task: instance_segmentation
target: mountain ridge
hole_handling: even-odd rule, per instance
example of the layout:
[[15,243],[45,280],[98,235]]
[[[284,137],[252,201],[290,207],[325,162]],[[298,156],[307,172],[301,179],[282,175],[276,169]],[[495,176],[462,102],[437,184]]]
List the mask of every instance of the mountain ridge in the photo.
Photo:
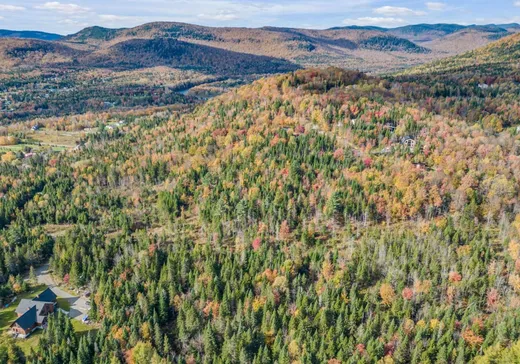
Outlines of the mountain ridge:
[[430,64],[427,64],[405,71],[404,74],[443,73],[456,71],[461,74],[469,72],[476,73],[498,74],[511,71],[517,67],[517,61],[520,56],[520,33],[517,33],[487,45],[487,46],[472,50],[456,56],[439,60]]
[[0,29],[0,38],[10,38],[31,39],[35,39],[53,41],[61,39],[65,36],[53,33],[49,33],[40,31],[36,31],[24,30],[20,31],[16,30]]
[[[191,44],[243,54],[280,59],[305,67],[320,67],[333,66],[364,71],[371,73],[387,73],[426,63],[474,49],[520,30],[520,25],[516,24],[478,26],[474,25],[467,26],[454,24],[418,24],[391,29],[376,27],[346,26],[321,30],[297,28],[271,27],[252,28],[242,27],[213,27],[177,22],[152,22],[129,28],[119,28],[115,29],[95,26],[85,28],[76,33],[62,37],[54,42],[80,52],[107,54],[117,44],[134,40],[172,39],[182,42],[186,47]],[[126,60],[123,53],[122,63],[131,63],[135,60]],[[147,54],[142,54],[142,58],[149,58]]]

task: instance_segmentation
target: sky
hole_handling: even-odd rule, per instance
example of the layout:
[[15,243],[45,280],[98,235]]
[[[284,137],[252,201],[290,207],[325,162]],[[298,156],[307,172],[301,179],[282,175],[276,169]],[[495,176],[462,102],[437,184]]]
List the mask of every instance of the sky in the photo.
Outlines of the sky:
[[0,0],[0,29],[25,30],[37,30],[62,34],[74,33],[86,27],[96,25],[113,28],[130,27],[153,21],[173,21],[212,26],[239,26],[250,27],[273,26],[325,29],[335,26],[354,25],[370,25],[388,27],[396,27],[409,24],[430,23],[484,24],[520,22],[520,0],[436,0],[426,1],[404,0],[212,0],[71,0],[57,1],[35,0]]

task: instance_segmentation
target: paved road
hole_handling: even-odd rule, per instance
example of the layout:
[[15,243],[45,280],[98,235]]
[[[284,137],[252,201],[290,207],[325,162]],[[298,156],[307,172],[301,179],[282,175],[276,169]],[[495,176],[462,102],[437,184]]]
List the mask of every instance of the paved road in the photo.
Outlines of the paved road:
[[71,308],[69,313],[70,317],[81,321],[85,314],[87,314],[89,310],[89,306],[87,304],[87,300],[83,297],[79,297],[72,295],[58,287],[55,281],[51,275],[49,271],[49,264],[45,264],[35,269],[35,273],[39,284],[44,284],[51,288],[52,290],[58,297],[67,299],[70,304]]

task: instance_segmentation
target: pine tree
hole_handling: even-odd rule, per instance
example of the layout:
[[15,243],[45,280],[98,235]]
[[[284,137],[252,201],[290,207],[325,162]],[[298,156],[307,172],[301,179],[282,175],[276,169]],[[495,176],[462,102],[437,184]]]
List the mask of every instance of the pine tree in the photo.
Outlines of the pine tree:
[[37,277],[33,266],[31,264],[29,272],[29,280],[31,283],[32,284],[36,284],[37,282]]

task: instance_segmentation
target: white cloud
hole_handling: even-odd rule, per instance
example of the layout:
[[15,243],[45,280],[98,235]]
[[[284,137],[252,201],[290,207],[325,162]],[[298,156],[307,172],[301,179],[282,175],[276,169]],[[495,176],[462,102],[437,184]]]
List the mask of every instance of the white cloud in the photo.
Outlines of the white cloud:
[[199,18],[207,20],[226,21],[231,21],[240,19],[240,18],[236,13],[229,11],[221,11],[215,14],[205,14],[203,13],[198,15],[198,19]]
[[85,13],[90,11],[91,9],[80,6],[76,4],[69,3],[51,2],[47,2],[44,4],[35,7],[38,9],[54,11],[67,14],[80,14]]
[[139,19],[138,17],[128,16],[117,15],[107,14],[102,14],[98,17],[103,21],[117,21],[134,20]]
[[97,16],[97,20],[92,23],[100,25],[107,27],[131,27],[146,23],[152,20],[154,20],[139,16],[131,16],[111,14],[101,14]]
[[72,19],[64,19],[59,21],[60,24],[75,26],[88,26],[88,23],[84,22],[82,22]]
[[0,4],[0,11],[23,11],[27,9],[21,6],[19,6],[4,4]]
[[446,3],[438,2],[427,2],[426,5],[429,10],[436,11],[441,11],[446,9],[447,8],[447,4]]
[[520,1],[516,1],[514,4],[514,6],[519,7],[520,7]]
[[374,12],[374,13],[392,17],[397,16],[422,16],[426,15],[426,12],[422,11],[417,11],[404,7],[384,6],[373,10],[375,11]]
[[344,19],[343,24],[347,25],[370,26],[374,26],[389,27],[402,25],[408,23],[404,19],[392,17],[362,17],[354,19]]

